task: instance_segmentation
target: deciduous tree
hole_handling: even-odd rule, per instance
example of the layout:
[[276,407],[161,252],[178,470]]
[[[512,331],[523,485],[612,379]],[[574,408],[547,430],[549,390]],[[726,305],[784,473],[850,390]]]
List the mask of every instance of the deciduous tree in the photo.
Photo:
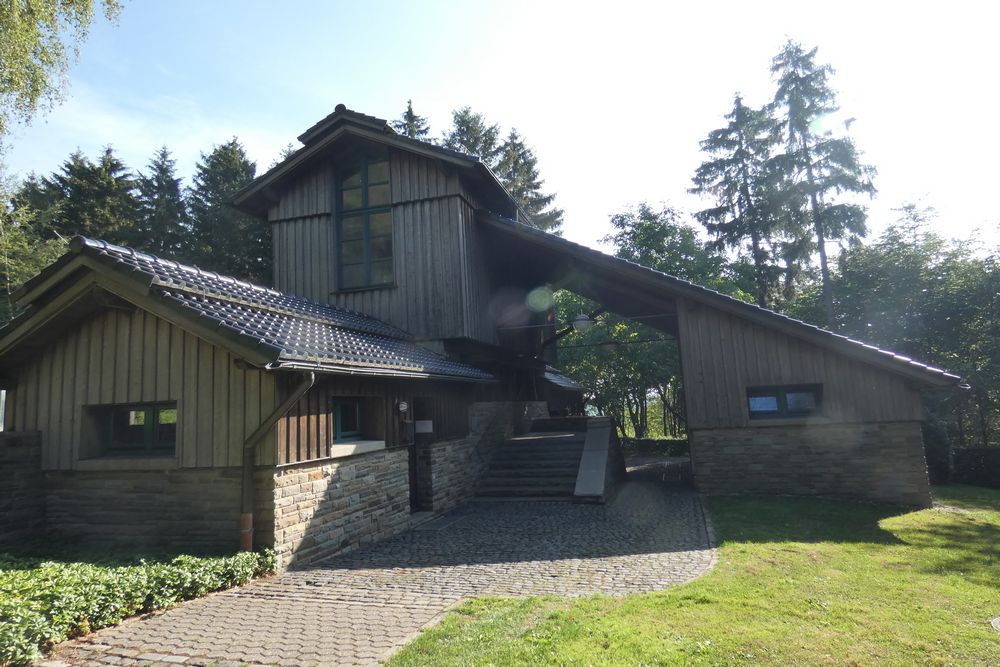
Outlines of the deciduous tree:
[[118,16],[121,7],[119,0],[103,0],[99,3],[89,0],[4,0],[0,5],[0,140],[6,135],[12,121],[29,122],[41,107],[50,105],[59,99],[65,84],[64,77],[71,62],[77,55],[79,46],[86,37],[94,18],[95,4],[101,4],[106,19],[113,20]]

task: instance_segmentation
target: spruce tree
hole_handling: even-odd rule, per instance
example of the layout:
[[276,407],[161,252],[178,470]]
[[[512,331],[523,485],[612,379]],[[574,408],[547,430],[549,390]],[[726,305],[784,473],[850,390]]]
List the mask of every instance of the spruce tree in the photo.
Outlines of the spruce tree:
[[138,180],[138,205],[135,247],[157,255],[181,259],[190,259],[190,253],[186,247],[190,227],[186,203],[182,194],[181,181],[175,174],[175,161],[164,145],[156,153],[149,163],[148,174],[140,174]]
[[500,150],[496,172],[499,179],[528,216],[527,223],[546,231],[557,233],[562,223],[563,210],[551,206],[556,195],[542,193],[543,180],[539,177],[536,155],[525,143],[516,129],[512,129]]
[[828,326],[836,324],[826,245],[828,241],[866,235],[866,211],[864,207],[850,201],[841,201],[838,196],[846,193],[874,195],[875,189],[872,183],[875,169],[862,164],[854,143],[848,137],[834,137],[830,132],[820,132],[815,129],[819,120],[837,111],[836,96],[829,83],[834,68],[815,63],[816,47],[808,51],[801,45],[790,40],[772,62],[771,71],[778,85],[773,104],[780,113],[783,123],[787,148],[784,163],[792,215],[797,217],[813,231],[819,256],[824,303]]
[[418,115],[413,110],[412,99],[407,100],[407,107],[398,120],[392,121],[391,126],[398,133],[407,137],[426,141],[430,131],[426,118]]
[[248,159],[244,147],[234,138],[228,142],[217,146],[208,154],[203,153],[197,165],[192,187],[187,191],[192,224],[191,235],[193,259],[204,268],[258,283],[269,284],[271,276],[271,258],[270,229],[266,220],[244,214],[229,204],[236,192],[253,180],[257,166]]
[[488,124],[483,115],[472,111],[470,107],[466,106],[453,112],[453,126],[442,138],[441,144],[447,148],[480,157],[485,164],[492,169],[496,168],[502,147],[499,141],[499,126],[495,124]]
[[780,141],[779,126],[766,109],[753,109],[746,106],[738,93],[731,112],[725,116],[728,123],[725,127],[711,131],[706,139],[700,142],[702,151],[710,158],[699,166],[693,178],[691,193],[710,196],[715,199],[715,206],[695,213],[695,217],[715,237],[718,248],[729,247],[748,252],[754,268],[755,301],[762,307],[768,307],[779,273],[771,247],[778,223],[773,180],[770,176],[772,148]]
[[37,234],[42,238],[71,237],[80,234],[92,238],[127,244],[135,239],[137,201],[136,196],[136,181],[124,163],[115,155],[111,147],[107,147],[96,163],[92,162],[79,151],[74,152],[55,173],[48,177],[29,177],[14,198],[14,208],[28,208]]

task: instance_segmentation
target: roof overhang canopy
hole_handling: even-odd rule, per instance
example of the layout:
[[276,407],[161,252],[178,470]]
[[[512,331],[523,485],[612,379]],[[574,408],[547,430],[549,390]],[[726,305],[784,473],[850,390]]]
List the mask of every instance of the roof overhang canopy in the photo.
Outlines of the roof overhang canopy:
[[953,386],[961,382],[961,377],[904,356],[869,345],[737,299],[708,288],[566,240],[520,223],[480,211],[479,219],[498,269],[502,274],[516,278],[524,288],[545,284],[567,289],[599,303],[607,309],[676,336],[678,303],[683,302],[707,306],[897,374],[926,385]]

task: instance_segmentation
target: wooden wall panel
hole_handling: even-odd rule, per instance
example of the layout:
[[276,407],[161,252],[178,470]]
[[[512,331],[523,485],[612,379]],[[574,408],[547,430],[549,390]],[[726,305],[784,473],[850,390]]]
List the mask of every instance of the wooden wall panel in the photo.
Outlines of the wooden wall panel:
[[420,339],[471,337],[494,343],[491,327],[484,326],[482,284],[478,279],[481,263],[471,258],[473,213],[457,173],[437,161],[402,152],[390,153],[390,182],[392,197],[395,286],[350,292],[337,292],[335,221],[335,166],[331,164],[311,170],[279,195],[281,200],[268,211],[273,233],[274,282],[277,289],[317,301],[326,302],[369,314],[398,326]]
[[679,305],[679,332],[689,428],[743,427],[750,424],[746,406],[746,388],[751,386],[819,383],[823,385],[823,412],[829,420],[851,422],[920,420],[923,416],[919,392],[901,377],[798,339],[708,307],[681,301]]
[[[79,459],[93,456],[82,436],[86,425],[85,406],[125,403],[178,401],[177,456],[181,467],[240,466],[244,439],[276,408],[275,374],[236,366],[234,356],[144,311],[107,310],[77,326],[18,369],[9,418],[21,430],[39,430],[42,434],[42,456],[44,469],[71,470]],[[265,446],[259,462],[273,462],[273,447]]]

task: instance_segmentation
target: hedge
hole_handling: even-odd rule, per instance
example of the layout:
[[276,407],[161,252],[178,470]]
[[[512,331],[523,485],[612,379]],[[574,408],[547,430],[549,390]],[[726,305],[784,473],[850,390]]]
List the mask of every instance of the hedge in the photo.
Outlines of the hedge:
[[261,553],[243,553],[222,557],[199,557],[183,555],[164,562],[139,561],[138,565],[112,566],[81,562],[43,561],[0,552],[0,665],[26,665],[37,659],[56,643],[119,623],[129,616],[164,608],[184,600],[245,583],[254,577],[275,571],[275,555],[270,551]]
[[956,448],[952,450],[952,459],[951,482],[956,483],[962,483],[996,488],[1000,489],[1000,447],[982,447],[980,448]]

